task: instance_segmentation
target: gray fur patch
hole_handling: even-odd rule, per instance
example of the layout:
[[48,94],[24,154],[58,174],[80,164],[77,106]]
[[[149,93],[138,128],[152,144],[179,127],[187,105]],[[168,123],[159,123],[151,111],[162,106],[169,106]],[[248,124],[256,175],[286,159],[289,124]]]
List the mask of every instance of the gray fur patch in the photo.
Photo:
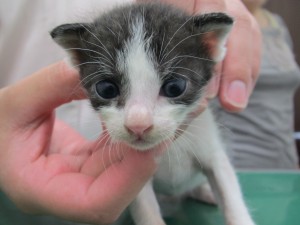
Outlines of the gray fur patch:
[[[134,4],[118,8],[106,13],[98,18],[91,24],[70,24],[60,26],[52,31],[51,34],[55,41],[62,46],[70,51],[74,62],[78,63],[82,82],[89,93],[92,105],[96,109],[114,104],[120,107],[125,106],[126,98],[130,92],[129,80],[124,71],[120,71],[116,65],[118,55],[123,52],[125,43],[135,35],[131,33],[130,27],[134,20],[138,17],[144,18],[145,40],[151,40],[149,44],[154,56],[153,63],[158,74],[162,82],[166,79],[180,76],[188,80],[188,87],[184,94],[176,98],[168,100],[174,104],[183,104],[188,105],[193,103],[198,100],[201,95],[201,91],[210,79],[212,75],[213,66],[216,64],[212,59],[210,49],[205,40],[206,33],[216,30],[216,34],[221,35],[227,32],[228,26],[232,25],[232,19],[226,15],[221,13],[208,14],[204,16],[192,17],[188,15],[180,10],[168,5],[156,3]],[[120,88],[120,96],[112,100],[105,100],[100,98],[95,92],[94,84],[103,79],[107,79],[113,81]]]

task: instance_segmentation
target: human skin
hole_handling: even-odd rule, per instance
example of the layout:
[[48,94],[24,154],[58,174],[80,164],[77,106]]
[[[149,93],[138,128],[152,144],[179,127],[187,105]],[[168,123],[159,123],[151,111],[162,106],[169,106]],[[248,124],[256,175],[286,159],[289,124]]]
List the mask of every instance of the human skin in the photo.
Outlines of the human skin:
[[[78,88],[79,82],[77,73],[69,69],[62,63],[58,63],[42,70],[20,82],[14,85],[0,90],[0,182],[0,187],[19,207],[28,212],[52,214],[67,219],[87,223],[95,223],[108,224],[114,221],[137,194],[156,169],[155,156],[160,149],[146,153],[139,153],[122,145],[122,151],[112,151],[117,148],[111,144],[104,132],[97,142],[89,142],[64,123],[55,119],[54,112],[55,108],[62,104],[75,100],[85,98],[83,93]],[[176,5],[192,14],[215,11],[225,12],[234,17],[236,22],[227,44],[227,55],[224,61],[218,65],[215,77],[209,85],[207,96],[208,100],[217,95],[225,109],[235,112],[243,110],[246,106],[250,94],[257,78],[260,58],[260,35],[258,26],[253,18],[239,0],[163,0]],[[200,105],[205,106],[205,101]]]
[[250,12],[253,12],[262,7],[267,1],[268,0],[242,0],[242,1],[247,8]]
[[270,20],[268,16],[266,16],[266,13],[263,7],[267,0],[242,0],[244,4],[254,17],[258,23],[261,28],[265,28],[270,26]]
[[71,101],[86,98],[83,92],[79,87],[79,80],[77,72],[67,67],[64,63],[60,62],[45,68],[40,71],[13,85],[0,90],[0,189],[6,193],[14,202],[18,206],[26,212],[51,214],[62,218],[86,223],[107,224],[114,222],[133,199],[153,174],[156,168],[155,157],[162,151],[161,147],[145,153],[141,153],[122,145],[115,146],[109,142],[106,132],[96,141],[88,141],[67,125],[56,119],[54,111],[56,107]]
[[[216,12],[224,12],[235,18],[235,23],[227,42],[227,53],[224,60],[216,66],[216,72],[207,89],[207,100],[218,96],[220,102],[225,109],[232,112],[238,112],[243,110],[247,106],[249,98],[258,77],[260,64],[261,46],[261,36],[259,27],[253,16],[250,13],[243,4],[241,0],[165,0],[159,0],[162,2],[170,3],[183,9],[193,15],[201,13]],[[139,2],[150,2],[154,0],[136,0]],[[205,106],[207,102],[203,101],[201,107]]]

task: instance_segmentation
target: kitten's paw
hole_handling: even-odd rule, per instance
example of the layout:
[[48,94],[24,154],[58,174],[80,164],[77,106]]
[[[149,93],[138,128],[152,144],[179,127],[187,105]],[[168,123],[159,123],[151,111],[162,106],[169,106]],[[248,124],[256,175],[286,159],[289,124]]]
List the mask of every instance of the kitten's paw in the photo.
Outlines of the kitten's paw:
[[247,213],[248,214],[241,215],[241,214],[233,216],[230,216],[230,217],[226,219],[226,224],[229,225],[256,225],[249,214]]
[[156,225],[166,225],[166,223],[164,222],[160,222],[158,223],[154,224]]
[[232,225],[256,225],[254,222],[250,221],[245,221],[247,222],[243,221],[241,222],[235,223],[237,222],[231,223],[227,223],[225,224]]
[[209,184],[207,183],[206,183],[199,186],[193,190],[188,193],[188,197],[190,197],[197,200],[210,204],[216,205],[217,203],[214,195]]
[[166,225],[166,224],[163,219],[160,218],[156,220],[154,224],[153,222],[153,225]]
[[162,217],[156,215],[151,213],[150,211],[149,214],[145,215],[143,215],[143,217],[138,218],[140,219],[135,218],[134,220],[134,224],[137,225],[166,225],[166,224],[163,219]]
[[159,220],[154,220],[145,222],[145,221],[141,223],[138,223],[138,225],[166,225],[166,223],[161,219],[157,219]]

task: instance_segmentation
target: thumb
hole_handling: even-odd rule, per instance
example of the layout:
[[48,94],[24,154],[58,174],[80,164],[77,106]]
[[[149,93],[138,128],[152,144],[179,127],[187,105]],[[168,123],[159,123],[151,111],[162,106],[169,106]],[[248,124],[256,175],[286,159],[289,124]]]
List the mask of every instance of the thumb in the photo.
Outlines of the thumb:
[[111,215],[119,215],[132,201],[140,191],[147,181],[149,180],[156,170],[157,166],[154,155],[150,152],[144,152],[128,151],[125,157],[119,163],[115,163],[106,169],[93,183],[89,188],[86,197],[90,206],[87,208],[96,209],[96,212],[110,212]]

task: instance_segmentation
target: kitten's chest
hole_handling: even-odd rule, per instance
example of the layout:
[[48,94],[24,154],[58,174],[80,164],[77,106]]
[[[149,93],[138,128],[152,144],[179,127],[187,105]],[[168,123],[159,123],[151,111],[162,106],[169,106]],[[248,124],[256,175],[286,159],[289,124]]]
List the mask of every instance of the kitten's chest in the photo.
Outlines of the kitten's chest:
[[206,181],[206,178],[202,172],[205,162],[211,161],[211,157],[214,153],[213,149],[222,149],[222,145],[217,131],[213,117],[209,109],[206,109],[202,114],[193,120],[193,122],[182,135],[175,140],[175,141],[162,157],[159,162],[159,168],[153,179],[154,188],[157,192],[161,192],[165,194],[174,195],[182,194],[193,189]]
[[182,142],[178,141],[175,144],[169,148],[165,154],[159,161],[159,168],[154,177],[153,183],[155,191],[161,193],[169,195],[179,195],[185,193],[185,192],[194,188],[206,180],[205,176],[201,172],[201,170],[197,162],[197,159],[193,153],[194,149],[193,149]]

